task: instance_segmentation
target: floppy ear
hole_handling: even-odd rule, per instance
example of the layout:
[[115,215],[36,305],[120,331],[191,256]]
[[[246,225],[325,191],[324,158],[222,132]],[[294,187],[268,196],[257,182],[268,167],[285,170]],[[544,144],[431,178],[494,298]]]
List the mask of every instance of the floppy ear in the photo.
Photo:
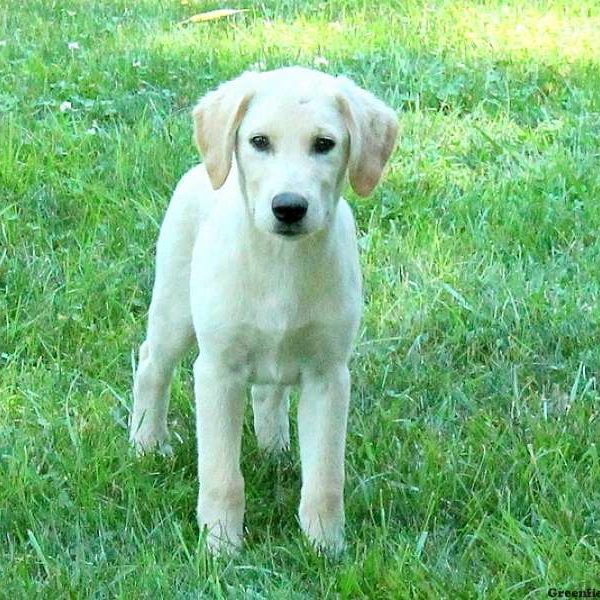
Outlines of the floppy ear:
[[202,155],[209,178],[214,189],[220,188],[224,183],[231,169],[232,157],[237,130],[246,111],[254,91],[257,74],[253,73],[245,73],[239,77],[222,85],[214,91],[210,92],[204,96],[193,110],[194,132],[194,139],[199,150]]
[[385,165],[393,151],[398,129],[397,113],[370,93],[360,88],[353,82],[345,77],[336,77],[339,83],[338,102],[350,134],[350,151],[348,169],[350,183],[355,192],[361,196],[368,196],[378,183]]

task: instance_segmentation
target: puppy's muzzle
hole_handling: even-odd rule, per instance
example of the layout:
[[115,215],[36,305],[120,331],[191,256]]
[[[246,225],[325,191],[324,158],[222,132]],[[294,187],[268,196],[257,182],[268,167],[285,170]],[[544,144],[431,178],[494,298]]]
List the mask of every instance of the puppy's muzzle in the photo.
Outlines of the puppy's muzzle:
[[286,192],[275,195],[272,201],[272,211],[278,221],[283,225],[290,226],[298,224],[306,214],[308,207],[308,201],[302,195],[290,192]]

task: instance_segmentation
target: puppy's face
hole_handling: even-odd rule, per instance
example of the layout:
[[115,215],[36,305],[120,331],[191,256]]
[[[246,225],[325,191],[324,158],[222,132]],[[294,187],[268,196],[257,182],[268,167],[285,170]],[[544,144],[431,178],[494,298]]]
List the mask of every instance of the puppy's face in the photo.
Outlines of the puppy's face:
[[195,137],[213,187],[219,189],[228,177],[235,156],[241,187],[253,225],[262,232],[292,239],[324,229],[331,223],[347,172],[353,189],[361,196],[369,195],[377,183],[394,146],[397,130],[396,114],[382,102],[347,79],[299,67],[291,67],[263,73],[247,73],[221,86],[201,99],[194,111]]
[[254,225],[262,231],[291,238],[312,233],[326,227],[331,220],[344,181],[349,153],[349,134],[334,96],[315,90],[296,90],[276,89],[265,93],[258,93],[252,100],[238,130],[236,145],[236,158],[242,188]]

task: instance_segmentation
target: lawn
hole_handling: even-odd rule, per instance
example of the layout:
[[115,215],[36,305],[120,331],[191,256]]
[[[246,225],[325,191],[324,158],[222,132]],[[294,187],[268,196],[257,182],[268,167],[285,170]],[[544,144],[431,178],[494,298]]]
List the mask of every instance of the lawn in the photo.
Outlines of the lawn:
[[[0,8],[0,596],[8,598],[427,598],[543,598],[551,588],[571,590],[600,586],[600,107],[600,5],[594,1],[469,2],[362,0],[230,2],[247,13],[208,23],[183,23],[194,14],[220,5],[192,0],[3,0]],[[348,549],[337,562],[315,554],[300,534],[296,514],[299,497],[299,460],[295,434],[290,455],[279,462],[261,455],[252,436],[250,410],[246,414],[242,467],[247,481],[246,544],[239,556],[214,560],[205,553],[195,522],[196,466],[190,356],[174,378],[171,418],[175,455],[134,457],[127,442],[133,355],[143,337],[153,275],[153,251],[160,222],[175,182],[198,159],[191,140],[190,110],[199,95],[246,69],[264,69],[296,63],[350,76],[397,109],[401,125],[399,143],[382,184],[368,200],[347,193],[357,218],[365,283],[365,313],[352,364],[353,386],[347,453],[346,509]]]

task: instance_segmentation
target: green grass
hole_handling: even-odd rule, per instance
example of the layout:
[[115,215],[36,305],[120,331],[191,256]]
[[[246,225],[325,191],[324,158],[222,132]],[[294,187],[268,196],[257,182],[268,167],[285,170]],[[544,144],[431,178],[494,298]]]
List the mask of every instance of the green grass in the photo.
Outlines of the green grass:
[[[0,7],[0,592],[6,598],[120,597],[125,598],[306,598],[545,597],[548,588],[600,588],[600,389],[600,7],[596,1],[466,2],[432,1],[231,2],[250,11],[233,19],[185,27],[177,25],[193,13],[219,6],[194,0],[4,1]],[[191,140],[190,108],[202,92],[252,66],[313,65],[317,57],[326,57],[325,71],[349,75],[398,109],[402,132],[386,178],[372,198],[363,201],[348,193],[359,224],[367,308],[352,365],[353,401],[349,426],[346,491],[348,552],[337,563],[315,555],[300,535],[295,515],[299,496],[298,449],[278,465],[259,455],[246,418],[243,459],[247,498],[247,545],[238,557],[214,560],[205,554],[195,523],[196,477],[190,361],[181,367],[173,385],[172,430],[180,439],[173,458],[134,458],[128,450],[126,424],[130,401],[132,353],[142,339],[153,274],[153,253],[158,227],[175,182],[197,159]]]

